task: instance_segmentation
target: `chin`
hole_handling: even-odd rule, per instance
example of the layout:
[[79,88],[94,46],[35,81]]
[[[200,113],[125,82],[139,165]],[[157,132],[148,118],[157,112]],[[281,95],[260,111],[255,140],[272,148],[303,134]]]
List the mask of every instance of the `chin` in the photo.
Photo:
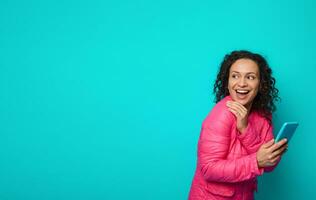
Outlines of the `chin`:
[[244,106],[245,106],[250,103],[248,102],[250,101],[244,100],[236,100],[236,101]]

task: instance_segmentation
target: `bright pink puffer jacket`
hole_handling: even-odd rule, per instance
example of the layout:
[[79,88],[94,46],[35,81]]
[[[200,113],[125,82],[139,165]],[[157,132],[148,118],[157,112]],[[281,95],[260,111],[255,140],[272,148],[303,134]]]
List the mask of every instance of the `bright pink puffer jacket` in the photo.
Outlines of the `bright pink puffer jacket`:
[[203,122],[198,143],[198,153],[197,166],[189,194],[189,200],[224,200],[228,199],[239,200],[249,200],[254,199],[254,192],[257,188],[257,176],[262,174],[266,171],[272,171],[275,166],[264,168],[258,168],[256,153],[260,146],[273,138],[272,127],[268,120],[263,117],[256,112],[251,112],[248,117],[248,125],[243,135],[238,131],[236,125],[236,117],[228,109],[226,102],[232,98],[228,95],[216,104]]

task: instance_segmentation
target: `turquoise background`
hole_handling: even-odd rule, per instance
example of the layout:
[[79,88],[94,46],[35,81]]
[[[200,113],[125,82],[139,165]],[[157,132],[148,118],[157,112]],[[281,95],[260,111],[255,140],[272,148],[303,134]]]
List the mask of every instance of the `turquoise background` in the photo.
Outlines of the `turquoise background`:
[[272,67],[282,99],[274,116],[275,131],[279,129],[284,121],[299,121],[300,125],[282,161],[274,172],[260,177],[259,191],[256,195],[257,199],[311,199],[315,188],[315,151],[316,131],[314,119],[316,94],[314,83],[316,71],[316,28],[315,1],[288,0],[276,1],[206,1],[165,0],[155,1],[136,0],[130,1],[23,1],[1,0],[0,7],[0,200],[111,199],[151,199],[187,199],[196,164],[197,141],[202,122],[213,106],[212,88],[219,65],[225,54],[236,49],[246,49],[263,54]]

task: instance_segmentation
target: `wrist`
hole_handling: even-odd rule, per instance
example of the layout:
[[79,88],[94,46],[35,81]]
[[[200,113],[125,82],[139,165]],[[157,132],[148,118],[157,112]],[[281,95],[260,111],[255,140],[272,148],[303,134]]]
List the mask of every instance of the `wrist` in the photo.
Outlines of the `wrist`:
[[257,153],[256,157],[258,168],[262,168],[262,165],[260,164],[262,164],[258,157],[258,155]]
[[240,127],[238,127],[238,132],[239,130],[240,134],[243,134],[247,128],[247,125],[247,124]]

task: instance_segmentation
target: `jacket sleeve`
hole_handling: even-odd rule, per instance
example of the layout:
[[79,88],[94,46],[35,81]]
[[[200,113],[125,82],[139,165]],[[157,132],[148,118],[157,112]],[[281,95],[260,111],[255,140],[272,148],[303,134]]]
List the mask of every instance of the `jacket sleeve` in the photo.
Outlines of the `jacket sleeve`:
[[[242,144],[245,149],[247,150],[248,154],[256,153],[259,150],[260,146],[274,138],[272,124],[270,123],[266,120],[264,120],[263,123],[262,127],[258,133],[254,127],[254,123],[250,121],[249,120],[248,125],[243,134],[238,134],[238,138]],[[264,170],[266,172],[271,172],[277,165],[280,161],[280,159],[279,158],[276,165],[269,167],[265,167]],[[256,122],[259,123],[261,122]]]
[[262,174],[264,170],[258,168],[256,153],[254,153],[235,159],[226,159],[229,151],[231,136],[231,129],[233,120],[228,116],[232,114],[226,109],[209,116],[209,120],[207,124],[203,124],[199,141],[198,146],[198,165],[202,175],[206,181],[229,182],[238,182],[250,179]]

